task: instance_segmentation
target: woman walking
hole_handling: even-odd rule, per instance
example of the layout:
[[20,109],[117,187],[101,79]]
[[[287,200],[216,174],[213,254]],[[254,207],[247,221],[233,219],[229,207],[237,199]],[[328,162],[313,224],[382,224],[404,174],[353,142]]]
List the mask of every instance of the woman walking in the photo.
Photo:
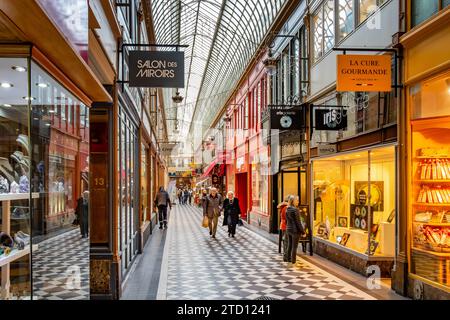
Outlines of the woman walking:
[[281,237],[280,241],[282,242],[283,254],[283,261],[286,262],[290,262],[291,258],[289,254],[288,253],[288,237],[286,231],[286,212],[288,205],[288,198],[287,198],[277,206],[280,211],[280,227]]
[[230,190],[227,194],[227,198],[225,199],[223,204],[224,214],[223,226],[228,225],[228,237],[235,237],[236,230],[236,226],[239,220],[239,216],[241,213],[239,205],[238,199],[234,197],[234,193]]
[[300,237],[304,234],[304,230],[302,225],[300,221],[300,213],[296,205],[295,197],[291,194],[288,198],[288,206],[286,210],[286,231],[288,238],[288,259],[290,256],[290,260],[288,263],[288,267],[295,265],[296,261],[297,250],[299,242]]

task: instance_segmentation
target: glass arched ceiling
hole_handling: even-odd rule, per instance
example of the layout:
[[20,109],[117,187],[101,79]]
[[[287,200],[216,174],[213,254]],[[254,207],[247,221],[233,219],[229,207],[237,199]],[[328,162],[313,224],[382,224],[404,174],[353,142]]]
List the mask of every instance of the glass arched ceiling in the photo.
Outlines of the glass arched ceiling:
[[181,44],[190,45],[185,50],[185,87],[179,91],[185,98],[182,104],[177,107],[173,105],[171,100],[166,101],[166,117],[170,119],[178,119],[178,130],[174,132],[175,126],[175,121],[168,121],[169,140],[182,140],[189,136],[195,136],[200,138],[207,129],[223,105],[250,61],[266,33],[284,4],[287,0],[150,0],[157,44]]

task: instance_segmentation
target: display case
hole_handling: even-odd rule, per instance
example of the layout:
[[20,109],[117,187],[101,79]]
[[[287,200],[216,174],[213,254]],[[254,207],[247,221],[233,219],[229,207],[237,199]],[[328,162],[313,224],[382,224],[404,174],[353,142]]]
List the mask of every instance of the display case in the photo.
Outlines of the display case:
[[315,238],[328,243],[339,249],[368,258],[392,258],[395,254],[395,232],[396,184],[395,147],[392,146],[342,154],[313,161],[313,199],[312,203],[313,219],[313,234]]
[[434,120],[417,122],[413,124],[413,153],[414,157],[413,164],[413,170],[412,221],[412,248],[411,253],[412,263],[411,268],[414,273],[441,284],[450,285],[450,152],[449,144],[444,141],[450,137],[450,117],[445,128],[441,121],[438,127]]
[[410,206],[410,272],[415,275],[439,285],[450,287],[450,85],[450,73],[424,81],[410,88],[411,122],[410,154],[411,162],[410,195],[409,200]]

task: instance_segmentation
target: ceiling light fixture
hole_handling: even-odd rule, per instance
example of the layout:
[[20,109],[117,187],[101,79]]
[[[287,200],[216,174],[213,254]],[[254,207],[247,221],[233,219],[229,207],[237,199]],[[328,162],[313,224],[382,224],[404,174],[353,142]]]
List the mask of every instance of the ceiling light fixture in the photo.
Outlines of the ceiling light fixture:
[[9,88],[13,87],[13,84],[6,82],[2,82],[0,85],[2,88]]
[[55,113],[55,110],[52,109],[47,112],[51,113]]
[[8,108],[13,106],[10,104],[3,104],[3,107],[8,107]]
[[49,86],[49,84],[45,83],[36,83],[37,86],[41,88],[48,88]]
[[37,99],[33,97],[21,97],[25,100],[31,101]]
[[177,91],[175,95],[175,96],[172,97],[173,102],[178,104],[182,102],[184,98],[184,97],[180,95],[179,91]]
[[266,58],[263,62],[263,63],[265,67],[265,70],[268,75],[272,76],[276,74],[277,68],[278,59],[274,58],[271,49],[269,49],[267,60]]
[[20,66],[12,66],[11,68],[16,71],[21,72],[26,72],[27,70],[27,68]]

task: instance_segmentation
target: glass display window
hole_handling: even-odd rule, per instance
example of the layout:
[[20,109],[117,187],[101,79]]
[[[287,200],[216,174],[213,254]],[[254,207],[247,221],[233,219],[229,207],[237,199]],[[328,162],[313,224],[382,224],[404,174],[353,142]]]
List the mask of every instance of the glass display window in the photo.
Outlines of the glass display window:
[[312,171],[313,186],[311,203],[313,212],[314,236],[367,256],[376,256],[393,257],[395,253],[395,236],[396,172],[395,148],[394,146],[342,154],[317,160],[313,160]]
[[[89,257],[88,222],[88,188],[88,174],[89,134],[84,130],[88,125],[89,117],[85,116],[83,128],[73,125],[81,122],[76,118],[87,114],[87,107],[30,57],[25,58],[0,58],[0,128],[2,135],[0,139],[0,180],[1,226],[3,240],[0,245],[1,288],[0,299],[42,299],[42,277],[45,273],[46,282],[57,282],[67,278],[74,269],[82,275],[81,288],[88,288]],[[70,270],[55,268],[50,275],[45,269],[49,255],[54,255],[57,248],[64,248],[64,253],[80,257],[77,263],[72,265]],[[82,289],[79,294],[89,298],[89,291]],[[72,123],[70,128],[61,124],[63,119]],[[71,105],[70,113],[61,107]]]
[[415,275],[439,285],[444,286],[448,291],[450,284],[450,115],[450,72],[432,79],[427,80],[410,88],[411,126],[411,190],[409,198],[410,206],[410,242],[411,246],[410,259],[410,272]]
[[[0,300],[9,299],[30,299],[32,294],[31,283],[31,249],[30,245],[31,225],[30,208],[31,202],[35,203],[39,195],[34,194],[30,200],[29,180],[30,182],[31,161],[29,127],[29,119],[30,107],[28,98],[29,84],[28,78],[29,64],[29,58],[0,58],[0,80],[1,84],[0,91],[0,130],[1,134],[0,143],[0,228],[2,234],[0,245],[0,261],[1,275]],[[23,246],[18,238],[26,237]]]
[[269,169],[268,156],[267,149],[263,150],[260,150],[250,156],[251,175],[252,205],[252,209],[265,214],[268,214],[268,209],[269,201],[267,196],[269,191]]

